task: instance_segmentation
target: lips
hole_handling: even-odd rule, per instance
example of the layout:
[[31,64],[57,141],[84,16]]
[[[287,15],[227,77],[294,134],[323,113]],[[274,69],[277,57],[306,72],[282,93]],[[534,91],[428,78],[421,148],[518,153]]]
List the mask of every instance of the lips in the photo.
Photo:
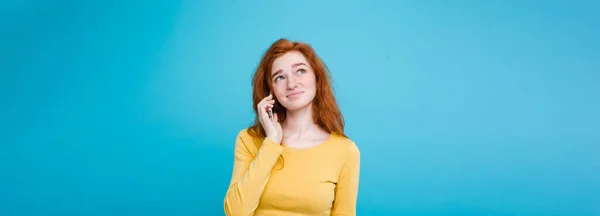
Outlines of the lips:
[[298,91],[300,92],[293,92],[287,95],[286,97],[291,98],[291,97],[295,97],[300,95],[305,92],[301,91]]

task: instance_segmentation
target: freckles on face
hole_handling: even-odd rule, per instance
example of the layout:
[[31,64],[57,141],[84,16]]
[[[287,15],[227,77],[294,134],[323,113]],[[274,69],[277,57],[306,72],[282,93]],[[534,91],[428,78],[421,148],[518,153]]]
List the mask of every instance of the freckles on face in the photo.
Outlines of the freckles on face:
[[272,64],[271,76],[270,77],[274,94],[280,103],[285,106],[291,103],[304,103],[308,100],[312,100],[314,96],[314,89],[316,85],[315,80],[315,75],[306,58],[299,52],[293,51],[285,54],[276,59]]

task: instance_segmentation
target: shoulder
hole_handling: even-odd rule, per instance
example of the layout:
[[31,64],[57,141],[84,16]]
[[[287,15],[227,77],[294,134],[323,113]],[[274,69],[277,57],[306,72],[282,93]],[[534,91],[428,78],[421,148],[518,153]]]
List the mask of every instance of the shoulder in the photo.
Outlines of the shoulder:
[[256,153],[260,147],[260,143],[262,143],[262,141],[257,137],[252,135],[249,130],[248,128],[243,128],[245,129],[240,130],[237,135],[236,138],[236,148],[242,148],[244,149],[250,153]]
[[242,129],[238,132],[237,137],[239,139],[248,139],[252,137],[249,132],[249,129],[247,128],[243,128],[245,129]]
[[360,155],[360,151],[358,146],[355,141],[347,137],[342,136],[337,134],[332,134],[332,139],[333,141],[339,149],[339,151],[347,157],[359,157]]

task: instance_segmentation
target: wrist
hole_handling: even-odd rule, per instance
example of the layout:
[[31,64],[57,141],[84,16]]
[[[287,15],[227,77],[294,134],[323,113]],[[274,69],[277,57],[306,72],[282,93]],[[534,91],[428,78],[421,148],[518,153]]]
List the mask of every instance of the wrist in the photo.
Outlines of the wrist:
[[279,138],[277,138],[273,136],[267,136],[267,138],[276,143],[279,144],[281,143],[281,139]]

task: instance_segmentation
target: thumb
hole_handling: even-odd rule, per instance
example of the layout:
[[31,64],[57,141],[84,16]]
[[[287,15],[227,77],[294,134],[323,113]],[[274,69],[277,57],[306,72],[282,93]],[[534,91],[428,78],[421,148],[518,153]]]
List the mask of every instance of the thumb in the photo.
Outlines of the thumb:
[[274,113],[274,118],[272,119],[276,122],[278,122],[278,117],[277,113]]

